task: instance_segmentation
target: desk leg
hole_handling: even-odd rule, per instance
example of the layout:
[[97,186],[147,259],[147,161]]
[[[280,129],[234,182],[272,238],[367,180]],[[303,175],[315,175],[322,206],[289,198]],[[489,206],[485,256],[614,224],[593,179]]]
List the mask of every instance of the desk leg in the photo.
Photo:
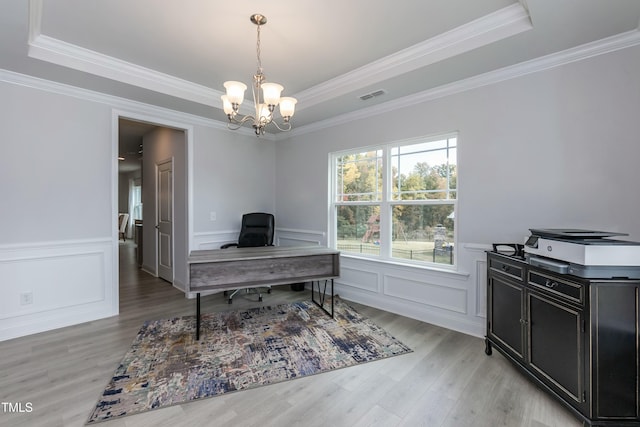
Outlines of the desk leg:
[[197,298],[196,317],[196,340],[199,340],[200,334],[200,293],[197,293]]
[[[324,280],[324,287],[321,292],[320,281],[312,281],[312,301],[319,307],[327,314],[333,318],[334,318],[334,282],[332,278],[328,280]],[[327,285],[330,280],[331,286],[331,310],[330,312],[324,307],[325,305]],[[315,290],[316,282],[318,287],[318,300],[315,299]]]

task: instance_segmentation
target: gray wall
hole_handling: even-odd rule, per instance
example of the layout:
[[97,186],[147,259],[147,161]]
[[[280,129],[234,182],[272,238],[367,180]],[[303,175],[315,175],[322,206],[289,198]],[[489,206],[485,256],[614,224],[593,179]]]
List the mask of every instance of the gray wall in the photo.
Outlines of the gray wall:
[[[182,288],[186,279],[186,258],[189,250],[216,246],[237,238],[242,212],[257,210],[275,211],[274,179],[275,149],[273,141],[258,139],[249,133],[230,132],[219,122],[148,106],[140,113],[138,104],[117,98],[0,71],[0,233],[0,340],[116,315],[119,310],[117,213],[119,204],[117,166],[117,124],[119,116],[190,130],[187,149],[174,151],[171,155],[184,157],[183,168],[175,182],[176,219],[178,223],[175,257],[175,286]],[[33,304],[21,304],[23,294],[32,294]],[[211,210],[217,211],[217,221],[209,220]],[[145,202],[145,213],[150,211]]]
[[0,197],[1,203],[0,244],[14,244],[90,238],[111,235],[111,182],[111,114],[108,106],[20,86],[0,83]]
[[458,271],[450,273],[392,263],[383,263],[342,256],[342,273],[337,289],[343,297],[479,336],[484,334],[486,280],[484,252],[494,242],[522,242],[533,227],[572,227],[630,233],[629,238],[640,241],[640,189],[640,77],[640,47],[634,47],[449,96],[404,109],[293,137],[277,144],[276,202],[280,227],[288,230],[279,237],[327,242],[328,220],[328,158],[330,152],[449,132],[458,131],[459,201],[457,215]]
[[[459,130],[459,200],[458,224],[459,272],[452,273],[343,257],[338,290],[341,296],[476,335],[484,333],[484,248],[493,241],[522,241],[529,227],[580,227],[627,232],[640,241],[639,198],[640,120],[640,47],[634,47],[403,109],[311,133],[290,134],[292,138],[276,142],[226,130],[219,122],[146,106],[143,119],[163,125],[184,124],[190,131],[187,152],[186,194],[188,241],[180,242],[182,266],[187,250],[218,247],[237,238],[242,212],[267,211],[276,213],[278,243],[327,243],[328,152]],[[0,340],[118,314],[116,214],[117,210],[117,118],[121,111],[136,113],[140,106],[125,100],[0,71],[0,314]],[[21,294],[32,293],[33,304],[20,305]],[[210,212],[216,212],[216,221],[211,221]]]
[[[240,229],[241,214],[256,211],[275,212],[275,146],[273,141],[252,136],[247,136],[225,130],[221,131],[212,128],[198,127],[195,131],[196,144],[193,155],[195,165],[193,177],[194,185],[194,231],[196,235],[196,245],[209,247],[236,240]],[[211,221],[210,212],[216,212],[216,221]]]
[[462,242],[490,243],[497,241],[521,241],[531,227],[581,227],[626,232],[634,239],[640,240],[640,223],[636,214],[640,209],[640,192],[636,186],[640,181],[640,47],[635,47],[495,84],[401,110],[277,142],[276,195],[280,226],[324,231],[327,223],[328,152],[379,144],[427,135],[458,131],[459,197],[458,239]]

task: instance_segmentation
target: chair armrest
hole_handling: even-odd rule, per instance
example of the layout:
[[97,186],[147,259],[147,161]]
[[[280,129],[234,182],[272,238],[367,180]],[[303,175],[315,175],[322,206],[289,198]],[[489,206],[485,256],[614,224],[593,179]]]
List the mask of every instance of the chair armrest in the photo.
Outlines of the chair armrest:
[[220,249],[226,249],[232,247],[236,247],[239,245],[236,243],[228,243],[221,246]]

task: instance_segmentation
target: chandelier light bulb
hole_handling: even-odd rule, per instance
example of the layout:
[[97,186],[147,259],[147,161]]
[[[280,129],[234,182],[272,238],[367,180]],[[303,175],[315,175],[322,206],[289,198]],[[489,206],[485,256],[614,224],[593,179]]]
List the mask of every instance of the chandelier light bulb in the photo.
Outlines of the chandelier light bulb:
[[230,103],[241,105],[244,99],[244,91],[248,88],[245,84],[235,81],[228,81],[223,84],[227,91],[226,94]]
[[276,83],[264,83],[260,86],[262,87],[264,102],[269,105],[278,105],[280,101],[280,95],[283,89],[283,86]]
[[297,102],[297,99],[290,97],[282,97],[280,100],[280,114],[287,122],[290,117],[294,115],[295,110],[295,106]]
[[227,95],[222,95],[221,98],[223,102],[223,107],[224,113],[228,115],[233,114],[234,110],[232,104]]

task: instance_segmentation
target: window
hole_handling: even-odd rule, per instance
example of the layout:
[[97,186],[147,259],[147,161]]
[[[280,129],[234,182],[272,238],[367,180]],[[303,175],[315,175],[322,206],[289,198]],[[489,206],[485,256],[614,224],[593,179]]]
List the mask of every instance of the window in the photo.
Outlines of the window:
[[457,202],[457,168],[456,157],[457,135],[451,134],[376,147],[331,154],[333,180],[331,202],[333,246],[343,252],[381,258],[444,265],[455,265],[455,214]]

